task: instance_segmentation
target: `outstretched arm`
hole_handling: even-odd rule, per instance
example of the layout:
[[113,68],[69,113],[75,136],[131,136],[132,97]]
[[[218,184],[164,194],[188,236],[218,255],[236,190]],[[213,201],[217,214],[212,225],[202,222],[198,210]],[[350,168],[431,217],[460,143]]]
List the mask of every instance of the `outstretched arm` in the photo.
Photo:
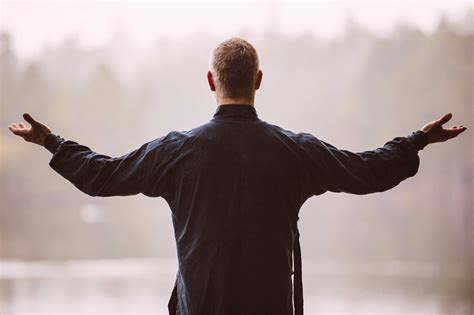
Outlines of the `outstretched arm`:
[[442,142],[455,137],[467,128],[460,125],[445,129],[441,126],[452,117],[451,112],[425,125],[419,130],[406,137],[397,137],[388,142],[384,146],[371,151],[356,153],[345,150],[341,150],[330,144],[320,140],[309,134],[302,134],[302,144],[306,154],[309,188],[309,194],[321,194],[326,191],[351,193],[356,194],[365,194],[384,191],[393,188],[406,178],[413,176],[417,173],[419,165],[418,151],[423,149],[429,143]]
[[29,114],[25,113],[23,116],[32,126],[27,128],[23,123],[9,125],[9,129],[15,134],[30,142],[45,146],[53,155],[49,164],[56,171],[82,191],[91,196],[122,196],[143,193],[150,196],[162,196],[169,187],[167,181],[167,163],[170,159],[167,154],[170,141],[165,137],[158,138],[143,145],[139,148],[129,153],[119,157],[112,157],[94,152],[89,148],[70,140],[66,140],[52,133],[46,125],[32,118]]

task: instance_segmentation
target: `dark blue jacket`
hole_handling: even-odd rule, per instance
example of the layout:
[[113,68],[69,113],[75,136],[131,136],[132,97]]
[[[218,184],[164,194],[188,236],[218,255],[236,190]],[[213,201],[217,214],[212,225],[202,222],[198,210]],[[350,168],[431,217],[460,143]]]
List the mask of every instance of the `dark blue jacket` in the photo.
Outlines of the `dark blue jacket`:
[[209,122],[188,131],[174,131],[147,143],[131,153],[115,158],[93,152],[87,147],[54,135],[47,136],[45,147],[53,153],[50,166],[79,189],[92,196],[122,196],[142,193],[151,197],[164,197],[172,212],[179,266],[174,293],[169,304],[170,313],[185,315],[211,315],[256,314],[293,315],[293,290],[295,301],[295,314],[302,314],[301,270],[297,224],[299,210],[305,201],[312,196],[322,194],[327,191],[363,194],[385,191],[417,173],[419,165],[418,153],[428,142],[426,135],[419,130],[406,137],[397,137],[375,150],[356,153],[338,149],[308,133],[295,133],[259,119],[253,105],[220,105]]

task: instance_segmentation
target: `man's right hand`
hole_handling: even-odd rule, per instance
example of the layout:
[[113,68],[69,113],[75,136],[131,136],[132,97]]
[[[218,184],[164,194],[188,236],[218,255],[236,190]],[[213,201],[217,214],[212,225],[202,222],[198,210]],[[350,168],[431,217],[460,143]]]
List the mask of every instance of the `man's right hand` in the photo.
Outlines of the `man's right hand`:
[[34,143],[43,146],[46,138],[51,132],[50,128],[44,124],[40,122],[35,120],[30,114],[24,112],[23,117],[27,122],[31,124],[31,127],[27,127],[22,122],[17,124],[13,123],[9,125],[9,130],[14,134],[21,137],[26,141]]
[[442,125],[451,119],[452,115],[451,113],[447,113],[438,119],[434,121],[428,123],[422,127],[421,131],[425,132],[428,138],[428,143],[443,142],[450,139],[455,137],[462,132],[467,129],[462,125],[458,125],[447,129],[443,129]]

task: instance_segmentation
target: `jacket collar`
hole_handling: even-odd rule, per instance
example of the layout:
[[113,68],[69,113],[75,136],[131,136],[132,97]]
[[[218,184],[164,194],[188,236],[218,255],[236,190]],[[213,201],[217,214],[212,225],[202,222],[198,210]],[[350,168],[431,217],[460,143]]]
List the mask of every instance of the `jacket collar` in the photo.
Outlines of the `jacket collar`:
[[257,118],[258,116],[255,108],[253,105],[241,104],[227,104],[223,105],[219,105],[217,108],[213,118],[222,118],[226,117],[233,118]]

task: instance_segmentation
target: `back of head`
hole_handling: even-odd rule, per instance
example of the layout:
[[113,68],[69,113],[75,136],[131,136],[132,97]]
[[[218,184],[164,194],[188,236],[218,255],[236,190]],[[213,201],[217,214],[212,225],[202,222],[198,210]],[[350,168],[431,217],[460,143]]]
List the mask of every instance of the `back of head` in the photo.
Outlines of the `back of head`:
[[233,37],[219,44],[212,50],[210,61],[210,67],[216,88],[222,96],[233,98],[244,98],[252,96],[255,92],[255,86],[257,78],[257,73],[259,69],[259,59],[256,49],[249,43],[242,39]]

